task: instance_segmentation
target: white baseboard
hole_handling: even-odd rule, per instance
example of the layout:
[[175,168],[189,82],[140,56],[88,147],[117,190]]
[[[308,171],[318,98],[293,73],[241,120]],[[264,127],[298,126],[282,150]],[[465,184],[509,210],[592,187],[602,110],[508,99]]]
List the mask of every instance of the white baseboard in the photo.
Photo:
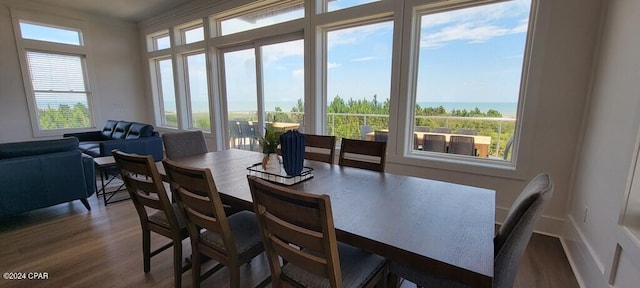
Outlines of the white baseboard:
[[[534,229],[535,233],[551,236],[558,238],[561,238],[563,234],[562,232],[565,224],[565,220],[560,218],[542,215],[538,220]],[[501,207],[496,207],[496,223],[502,224],[508,213],[510,209]]]
[[567,215],[567,220],[565,223],[564,235],[560,238],[563,248],[580,287],[585,288],[595,287],[599,288],[604,287],[610,287],[604,274],[604,266],[593,250],[574,220],[571,215]]

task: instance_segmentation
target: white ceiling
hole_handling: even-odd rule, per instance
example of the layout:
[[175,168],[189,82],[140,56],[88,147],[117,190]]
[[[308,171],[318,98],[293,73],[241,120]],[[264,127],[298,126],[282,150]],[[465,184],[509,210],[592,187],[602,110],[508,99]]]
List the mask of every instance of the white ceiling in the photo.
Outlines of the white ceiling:
[[132,22],[137,22],[162,13],[192,0],[31,0],[32,2],[61,7],[74,9],[85,12],[95,14],[116,18]]

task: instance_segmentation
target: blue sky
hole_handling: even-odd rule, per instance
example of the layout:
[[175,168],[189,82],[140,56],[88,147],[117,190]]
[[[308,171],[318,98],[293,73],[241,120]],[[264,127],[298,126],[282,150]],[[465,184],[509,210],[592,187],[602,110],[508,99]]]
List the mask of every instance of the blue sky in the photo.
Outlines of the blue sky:
[[[530,0],[517,0],[421,16],[416,96],[418,102],[516,102],[518,98],[529,12]],[[390,96],[390,90],[393,23],[389,21],[356,27],[328,31],[327,88],[328,102],[338,95],[344,98],[372,99],[375,94],[381,102]],[[304,94],[303,45],[302,40],[264,46],[261,51],[263,60],[265,104],[267,111],[278,105],[287,112]],[[226,75],[229,110],[247,111],[257,109],[255,77],[255,57],[252,49],[225,54]],[[57,29],[43,29],[36,26],[23,23],[21,27],[26,38],[39,39],[65,43],[77,43],[79,34],[74,31],[61,31]],[[192,109],[197,112],[203,111],[208,105],[205,100],[207,91],[196,79],[207,79],[203,64],[194,58],[188,73],[193,77],[190,84],[194,99]],[[273,17],[258,20],[251,26],[237,20],[228,23],[239,26],[227,28],[233,31],[280,22],[301,15],[299,9]],[[373,0],[341,0],[329,2],[329,11],[366,3]],[[167,65],[162,66],[163,81],[172,73]],[[162,85],[165,90],[172,89],[172,80]],[[175,101],[166,98],[167,107],[175,106]]]

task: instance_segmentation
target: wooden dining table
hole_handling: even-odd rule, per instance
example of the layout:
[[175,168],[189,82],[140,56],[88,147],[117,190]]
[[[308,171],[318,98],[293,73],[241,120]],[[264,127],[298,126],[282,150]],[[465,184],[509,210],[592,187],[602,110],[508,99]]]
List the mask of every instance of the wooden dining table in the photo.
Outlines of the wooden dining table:
[[[493,275],[495,206],[495,191],[487,189],[428,179],[383,173],[306,160],[304,166],[312,168],[313,178],[288,187],[303,192],[317,194],[326,194],[330,196],[337,237],[339,241],[355,246],[437,277],[456,280],[472,287],[491,287]],[[262,153],[233,149],[181,158],[174,161],[186,166],[211,169],[216,186],[224,202],[243,209],[252,210],[252,199],[247,179],[248,167],[262,161]],[[164,175],[163,165],[158,161],[159,172]]]
[[[424,132],[413,132],[417,138],[417,144],[422,146],[423,138],[424,134],[433,135],[441,135],[445,136],[446,145],[449,146],[449,140],[451,136],[457,136],[474,137],[474,146],[477,151],[477,155],[484,158],[488,157],[489,153],[489,146],[491,143],[491,136],[476,135],[456,134],[446,133]],[[375,140],[375,132],[370,132],[366,134],[366,140],[371,141]],[[389,131],[384,129],[383,131]]]

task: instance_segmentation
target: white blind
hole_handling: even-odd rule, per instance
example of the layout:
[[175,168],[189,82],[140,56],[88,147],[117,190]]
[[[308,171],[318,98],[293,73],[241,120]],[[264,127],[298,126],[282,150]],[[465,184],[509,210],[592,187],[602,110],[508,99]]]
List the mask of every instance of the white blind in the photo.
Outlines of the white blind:
[[34,93],[34,98],[37,109],[40,129],[45,130],[91,127],[91,114],[88,103],[88,94],[84,70],[84,56],[27,51],[26,53],[30,77]]

